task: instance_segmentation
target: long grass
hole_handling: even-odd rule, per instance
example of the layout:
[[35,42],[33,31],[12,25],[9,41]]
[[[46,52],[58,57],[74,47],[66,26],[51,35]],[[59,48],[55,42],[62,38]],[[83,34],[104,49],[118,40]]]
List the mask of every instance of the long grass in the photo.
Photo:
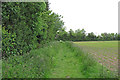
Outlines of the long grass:
[[79,49],[81,48],[77,45],[70,43],[68,44],[72,47],[70,47],[73,52],[75,53],[77,59],[78,57],[80,63],[81,61],[82,64],[81,71],[85,76],[86,74],[86,78],[115,78],[119,77],[117,76],[113,73],[111,72],[113,71],[111,71],[102,64],[98,63],[96,60],[95,58],[94,60],[94,57],[92,55],[82,51],[82,49]]
[[[64,56],[64,58],[65,59],[71,61],[71,66],[71,70],[74,69],[74,70],[77,69],[83,76],[84,74],[84,78],[114,78],[113,74],[106,68],[101,65],[94,60],[91,55],[88,54],[83,52],[80,48],[70,42],[52,42],[45,45],[44,46],[44,47],[34,50],[33,50],[29,53],[27,53],[21,56],[10,56],[7,60],[3,60],[2,63],[2,77],[5,78],[49,78],[49,74],[51,74],[51,69],[55,68],[55,66],[58,65],[58,66],[62,64],[59,62],[58,61],[56,65],[56,63],[56,62],[59,57],[61,61],[62,58],[60,58]],[[76,74],[76,76],[74,72],[73,73],[68,73],[70,72],[72,72],[68,69],[67,68],[68,72],[66,73],[72,74],[74,74],[74,77],[79,75],[82,76],[80,74]],[[74,66],[73,66],[72,62],[73,61],[77,61],[78,66]],[[56,75],[62,75],[59,77],[64,78],[63,75],[65,73],[61,73]],[[68,67],[67,64],[68,64],[67,62],[62,65],[64,66],[64,64]],[[72,57],[72,59],[69,55],[69,51]],[[60,54],[61,52],[61,56],[56,55],[59,53]],[[66,58],[65,58],[66,56],[68,57]],[[65,69],[63,68],[62,68],[63,70]],[[63,54],[67,54],[65,55]],[[72,69],[72,65],[73,67]],[[61,68],[60,66],[59,68]]]
[[49,72],[50,68],[51,68],[53,63],[52,62],[52,57],[55,56],[56,52],[57,54],[57,50],[56,50],[58,45],[56,43],[53,47],[53,44],[49,43],[50,44],[46,44],[48,45],[43,47],[44,48],[38,48],[40,49],[33,50],[29,53],[27,53],[21,56],[10,56],[7,60],[3,60],[2,65],[2,77],[5,78],[44,78],[46,77],[46,73]]
[[80,47],[84,52],[88,53],[93,56],[96,60],[97,61],[105,66],[110,70],[117,75],[118,75],[118,41],[94,41],[90,42],[86,41],[88,42],[73,42],[79,46],[77,47]]

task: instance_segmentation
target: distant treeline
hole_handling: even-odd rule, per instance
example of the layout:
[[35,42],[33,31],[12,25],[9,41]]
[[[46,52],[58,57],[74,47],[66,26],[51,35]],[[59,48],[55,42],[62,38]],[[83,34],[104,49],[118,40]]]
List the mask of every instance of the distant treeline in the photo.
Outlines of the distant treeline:
[[87,32],[83,29],[79,30],[81,29],[78,29],[74,31],[71,29],[70,29],[68,33],[67,31],[66,33],[65,28],[62,28],[61,30],[57,32],[56,38],[57,40],[70,41],[103,41],[116,40],[120,40],[120,34],[116,33],[101,33],[101,35],[98,35],[98,36],[93,33],[94,32],[89,33],[85,33]]

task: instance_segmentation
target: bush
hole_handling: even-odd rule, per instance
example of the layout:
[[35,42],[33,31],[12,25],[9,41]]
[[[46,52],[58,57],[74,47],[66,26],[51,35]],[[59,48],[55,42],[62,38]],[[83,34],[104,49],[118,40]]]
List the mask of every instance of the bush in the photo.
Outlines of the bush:
[[31,50],[36,48],[37,46],[37,38],[36,35],[37,37],[36,29],[40,26],[35,26],[35,22],[37,22],[37,18],[40,14],[39,13],[45,10],[46,6],[44,2],[43,3],[39,2],[41,3],[34,3],[30,2],[32,3],[26,2],[28,3],[21,2],[9,3],[3,2],[2,5],[2,19],[3,17],[2,21],[3,31],[2,38],[3,42],[2,46],[3,56],[4,57],[8,56],[12,54],[21,54],[29,52]]
[[2,33],[2,47],[3,45],[2,50],[2,56],[5,56],[6,57],[12,54],[16,54],[17,52],[16,45],[17,47],[16,40],[16,35],[17,34],[13,33],[14,34],[8,33],[8,31],[4,29],[4,28],[3,26]]
[[[48,4],[44,2],[40,2],[36,3],[32,2],[25,2],[27,3],[21,2],[16,2],[12,3],[6,2],[8,3],[4,2],[2,4],[2,26],[4,26],[3,37],[3,46],[2,44],[3,50],[3,54],[4,52],[3,58],[6,54],[6,56],[10,56],[7,54],[18,54],[23,55],[23,53],[26,53],[33,49],[36,49],[38,44],[43,44],[50,41],[54,40],[56,33],[61,27],[62,25],[63,27],[63,23],[60,19],[60,16],[59,16],[51,11],[47,10]],[[12,39],[16,41],[15,42],[11,41]],[[11,47],[12,45],[12,49],[11,51]],[[14,38],[16,39],[13,39]],[[14,48],[16,49],[13,49]]]

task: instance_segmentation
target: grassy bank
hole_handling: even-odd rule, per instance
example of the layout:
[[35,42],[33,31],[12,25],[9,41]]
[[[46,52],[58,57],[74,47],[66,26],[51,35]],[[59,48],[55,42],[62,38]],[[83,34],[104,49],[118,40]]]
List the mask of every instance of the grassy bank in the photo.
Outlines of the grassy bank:
[[55,44],[48,43],[50,44],[46,44],[48,45],[43,47],[45,48],[41,48],[39,49],[33,50],[29,53],[25,54],[22,56],[10,56],[7,60],[3,60],[2,65],[2,69],[3,75],[2,73],[3,78],[16,78],[14,77],[19,78],[43,78],[45,77],[47,72],[49,72],[49,71],[52,66],[52,57],[56,55],[54,54],[57,53],[58,47],[55,47],[59,45],[57,44],[53,45]]
[[73,43],[74,44],[69,44],[71,45],[70,49],[74,52],[75,56],[75,57],[79,59],[79,63],[80,61],[82,66],[79,68],[81,68],[81,72],[84,73],[82,74],[86,76],[86,78],[116,78],[117,77],[113,72],[112,74],[112,70],[111,72],[108,68],[101,64],[97,62],[95,58],[94,59],[93,55],[89,54],[88,53],[83,51],[79,46]]
[[90,54],[95,58],[96,58],[97,61],[102,64],[115,73],[116,73],[117,76],[118,74],[117,70],[118,72],[118,41],[90,41],[92,42],[87,41],[85,42],[73,42],[79,46],[77,47],[79,47],[85,52],[86,52]]
[[92,58],[92,56],[87,54],[80,50],[80,48],[73,44],[69,42],[51,42],[51,43],[44,45],[44,47],[34,50],[33,50],[29,53],[26,54],[22,56],[10,56],[7,60],[3,60],[2,66],[3,74],[2,73],[3,78],[39,78],[106,78],[111,78],[115,77],[109,70],[98,63]]

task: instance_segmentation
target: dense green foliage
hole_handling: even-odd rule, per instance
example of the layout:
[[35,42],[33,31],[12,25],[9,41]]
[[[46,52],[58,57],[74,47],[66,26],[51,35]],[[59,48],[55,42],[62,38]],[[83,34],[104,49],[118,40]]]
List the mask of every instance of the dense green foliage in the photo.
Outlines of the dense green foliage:
[[4,29],[4,26],[2,30],[2,35],[5,35],[3,36],[2,37],[2,41],[3,45],[1,45],[5,47],[2,47],[2,50],[4,50],[3,53],[4,53],[3,56],[8,56],[14,53],[17,53],[17,49],[15,49],[13,48],[17,46],[17,45],[15,41],[16,39],[16,34],[15,33],[13,34],[6,32],[8,31]]
[[87,34],[85,30],[83,28],[82,30],[78,29],[74,31],[71,29],[67,32],[66,33],[65,28],[63,28],[60,30],[59,31],[57,34],[57,40],[71,41],[103,41],[116,40],[120,40],[120,34],[115,33],[117,34],[113,33],[101,33],[101,35],[96,36],[98,35],[96,35],[92,32]]
[[[88,57],[87,53],[82,52],[78,46],[77,48],[77,46],[67,42],[51,42],[51,43],[44,45],[44,47],[39,49],[33,50],[31,50],[29,54],[25,54],[22,56],[10,56],[7,60],[3,60],[3,65],[2,63],[3,69],[3,78],[22,78],[52,78],[52,76],[48,75],[52,73],[51,70],[58,67],[59,66],[63,66],[58,68],[60,68],[65,67],[62,69],[68,70],[68,74],[73,74],[75,75],[69,75],[71,76],[69,77],[76,78],[76,76],[80,78],[83,74],[84,76],[84,78],[104,78],[112,78],[114,77],[105,67],[103,72],[103,67],[95,61],[94,60],[90,55]],[[58,74],[57,73],[55,74],[60,76],[58,77],[65,78],[63,77],[68,75],[66,73],[64,76],[64,71],[60,69],[60,71],[59,70],[55,72],[60,72],[62,73]],[[69,66],[69,63],[71,63],[71,68],[73,69],[66,68],[70,66],[63,67],[68,64]],[[76,69],[81,73],[77,73],[75,74],[74,69],[76,70]],[[63,61],[68,61],[66,60],[71,61],[66,63]],[[78,64],[79,66],[76,66],[74,67],[75,63],[76,65]],[[73,73],[69,73],[69,72],[73,70]],[[58,64],[56,64],[56,62],[58,59]],[[61,62],[62,60],[64,63],[64,64]],[[64,65],[59,65],[62,64]],[[58,76],[53,76],[56,77]],[[63,56],[65,57],[62,57]]]
[[3,60],[2,64],[3,78],[44,78],[46,77],[46,73],[49,72],[53,65],[52,61],[52,57],[56,55],[58,48],[59,47],[55,47],[59,45],[60,44],[54,44],[48,43],[50,44],[44,45],[44,47],[39,49],[33,50],[31,50],[28,54],[24,54],[21,56],[22,55],[15,56],[17,55],[13,56],[14,55],[8,56],[10,57],[6,60]]
[[49,7],[47,2],[36,2],[38,3],[30,2],[32,3],[26,2],[27,3],[21,2],[3,2],[2,5],[2,26],[3,32],[2,37],[3,41],[2,43],[3,47],[2,52],[3,50],[3,57],[4,55],[8,56],[10,54],[22,54],[28,52],[33,49],[36,49],[38,44],[38,43],[43,44],[44,43],[55,39],[56,33],[59,29],[61,29],[64,23],[60,20],[61,16],[58,15],[49,10]]

